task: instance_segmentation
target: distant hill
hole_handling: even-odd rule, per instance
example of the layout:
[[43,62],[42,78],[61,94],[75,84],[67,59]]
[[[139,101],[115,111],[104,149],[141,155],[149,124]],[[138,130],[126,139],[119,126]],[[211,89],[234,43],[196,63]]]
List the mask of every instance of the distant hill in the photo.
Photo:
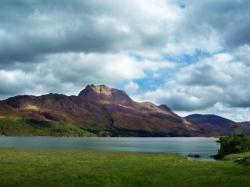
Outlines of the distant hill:
[[247,122],[242,122],[238,123],[242,126],[243,132],[245,132],[246,134],[250,134],[250,121],[245,121]]
[[164,105],[158,106],[149,102],[143,102],[141,103],[133,101],[124,91],[108,87],[104,85],[89,85],[79,93],[78,96],[69,96],[58,94],[50,94],[39,96],[31,96],[27,95],[21,96],[15,96],[0,102],[0,134],[5,135],[40,135],[63,136],[163,136],[215,136],[229,134],[233,133],[237,123],[218,116],[210,115],[192,115],[182,118],[172,111],[168,106]]
[[216,135],[218,136],[228,134],[237,133],[237,132],[242,130],[240,124],[237,123],[231,120],[215,115],[211,115],[207,114],[208,115],[197,114],[193,114],[186,117],[185,118],[186,120],[190,122],[194,125],[199,126],[201,130],[201,133],[204,133],[203,132],[208,135]]

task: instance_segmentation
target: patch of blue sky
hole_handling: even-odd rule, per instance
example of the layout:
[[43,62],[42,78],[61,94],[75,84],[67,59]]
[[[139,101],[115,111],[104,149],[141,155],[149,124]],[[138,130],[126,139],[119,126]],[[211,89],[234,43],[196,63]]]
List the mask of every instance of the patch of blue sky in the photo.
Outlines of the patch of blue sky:
[[[175,74],[179,69],[189,65],[192,64],[196,63],[205,58],[207,58],[215,54],[213,54],[203,51],[199,49],[196,49],[194,53],[192,54],[171,55],[162,56],[157,59],[153,59],[156,61],[158,60],[162,61],[166,60],[167,62],[171,62],[177,65],[176,66],[175,68],[164,69],[166,68],[160,69],[156,72],[149,70],[145,71],[146,76],[143,78],[133,80],[133,82],[137,83],[139,86],[139,92],[143,92],[153,90],[160,88],[165,85],[168,81],[172,80]],[[130,53],[129,55],[137,60],[138,62],[139,63],[143,61],[149,59],[147,58],[146,58],[141,55]],[[123,83],[117,86],[121,88],[127,83]]]
[[156,89],[161,87],[165,85],[168,80],[171,80],[172,74],[171,69],[164,69],[160,70],[156,71],[158,72],[154,72],[149,70],[145,72],[146,74],[147,75],[143,78],[134,80],[132,81],[139,85],[139,92],[143,92],[152,90],[156,90]]
[[205,58],[207,58],[213,55],[214,54],[209,53],[205,51],[199,50],[201,49],[197,49],[193,52],[195,53],[189,54],[173,55],[166,55],[165,58],[166,60],[170,61],[183,65],[183,66],[192,64],[196,63]]
[[[139,88],[138,92],[143,92],[151,90],[154,90],[163,86],[167,81],[171,80],[172,77],[176,71],[176,69],[174,68],[164,68],[156,71],[150,70],[151,69],[145,70],[145,74],[146,74],[144,78],[136,79],[132,80],[137,84],[138,84],[140,89]],[[140,55],[132,53],[130,54],[129,55],[138,61],[138,63],[142,62],[145,60],[162,61],[167,60],[163,57],[160,57],[156,59],[152,59],[146,58],[141,55]],[[115,85],[119,88],[123,88],[129,81],[118,85]]]
[[144,61],[146,58],[141,55],[140,55],[133,53],[129,53],[128,55],[132,57],[137,61]]

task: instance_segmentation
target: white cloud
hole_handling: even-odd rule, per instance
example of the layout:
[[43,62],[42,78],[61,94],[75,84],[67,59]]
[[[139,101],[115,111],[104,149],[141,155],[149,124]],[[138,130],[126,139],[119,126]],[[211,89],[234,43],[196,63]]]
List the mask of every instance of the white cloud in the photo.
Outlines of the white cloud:
[[128,83],[124,86],[124,90],[128,93],[134,93],[138,91],[139,89],[139,85],[136,83],[132,81]]
[[[148,72],[156,73],[160,70],[172,68],[175,66],[170,63],[171,62],[146,60],[138,61],[133,57],[126,54],[98,54],[90,53],[92,54],[76,53],[65,53],[61,54],[56,54],[47,56],[44,63],[37,64],[32,71],[25,72],[25,70],[6,70],[0,71],[0,82],[2,82],[2,87],[5,91],[2,97],[10,96],[14,94],[21,94],[25,93],[38,95],[50,92],[53,92],[69,94],[77,94],[85,85],[94,83],[95,84],[104,84],[115,87],[115,85],[121,84],[125,84],[126,82],[130,82],[131,91],[136,89],[136,84],[132,82],[132,80],[145,78]],[[5,89],[9,84],[13,90],[8,94],[9,89]],[[22,86],[22,90],[18,88]]]
[[248,120],[249,120],[250,108],[246,108],[240,107],[234,108],[226,106],[221,103],[216,103],[214,106],[206,109],[190,111],[179,111],[177,112],[179,115],[184,117],[185,116],[192,114],[198,114],[196,113],[203,114],[216,114],[229,119],[233,120],[237,122],[242,122]]
[[[249,111],[250,105],[250,65],[248,59],[250,52],[249,46],[245,46],[236,49],[236,50],[230,53],[220,53],[202,60],[195,64],[190,65],[177,71],[173,79],[167,82],[165,86],[156,90],[146,92],[139,100],[153,100],[159,104],[163,103],[168,105],[172,108],[183,113],[201,112],[222,114],[226,116],[229,116],[233,119],[240,120],[244,118]],[[219,106],[224,106],[220,108]]]
[[[164,61],[158,61],[148,60],[138,61],[133,57],[126,54],[118,53],[120,54],[95,54],[73,53],[67,53],[63,54],[49,55],[47,62],[38,66],[41,72],[45,70],[45,75],[49,68],[55,76],[67,82],[68,81],[70,82],[74,80],[80,82],[101,82],[105,84],[112,85],[136,79],[146,78],[146,71],[158,72],[161,69],[167,69],[175,67],[172,63]],[[55,67],[61,67],[59,68],[53,68]]]

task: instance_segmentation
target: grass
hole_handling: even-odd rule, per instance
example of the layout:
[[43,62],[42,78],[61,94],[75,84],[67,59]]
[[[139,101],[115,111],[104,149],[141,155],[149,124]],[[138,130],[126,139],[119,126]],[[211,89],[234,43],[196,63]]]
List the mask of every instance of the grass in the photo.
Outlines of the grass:
[[33,186],[37,187],[42,186],[105,186],[113,187],[120,186],[128,187],[132,186],[169,187],[190,187],[195,186],[199,187],[206,186],[225,186],[229,187],[240,186],[245,187],[250,185],[250,167],[236,163],[232,161],[194,161],[185,159],[185,158],[172,155],[157,154],[123,153],[89,152],[83,151],[50,151],[43,150],[39,151],[29,150],[0,149],[0,186]]
[[35,121],[31,119],[27,119],[13,116],[6,116],[8,117],[0,118],[0,135],[13,136],[87,136],[85,137],[92,136],[96,136],[96,135],[90,132],[84,130],[72,125],[68,124],[60,124],[56,122],[48,121]]
[[229,160],[234,161],[240,164],[244,165],[248,165],[250,168],[250,153],[249,151],[247,152],[243,152],[241,153],[228,155],[223,158],[225,160]]
[[250,158],[250,151],[248,152],[244,152],[236,154],[231,154],[224,157],[224,160],[234,160],[246,158]]

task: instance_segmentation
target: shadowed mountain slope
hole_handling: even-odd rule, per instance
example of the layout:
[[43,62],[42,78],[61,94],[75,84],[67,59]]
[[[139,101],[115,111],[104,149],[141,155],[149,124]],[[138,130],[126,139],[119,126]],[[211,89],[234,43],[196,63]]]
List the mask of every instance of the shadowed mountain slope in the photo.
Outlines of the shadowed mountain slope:
[[238,123],[233,121],[216,115],[208,114],[203,115],[201,114],[191,114],[193,115],[186,116],[185,119],[190,122],[194,125],[198,126],[200,128],[201,132],[204,132],[209,135],[216,135],[218,136],[228,134],[239,133],[243,132],[243,126]]

